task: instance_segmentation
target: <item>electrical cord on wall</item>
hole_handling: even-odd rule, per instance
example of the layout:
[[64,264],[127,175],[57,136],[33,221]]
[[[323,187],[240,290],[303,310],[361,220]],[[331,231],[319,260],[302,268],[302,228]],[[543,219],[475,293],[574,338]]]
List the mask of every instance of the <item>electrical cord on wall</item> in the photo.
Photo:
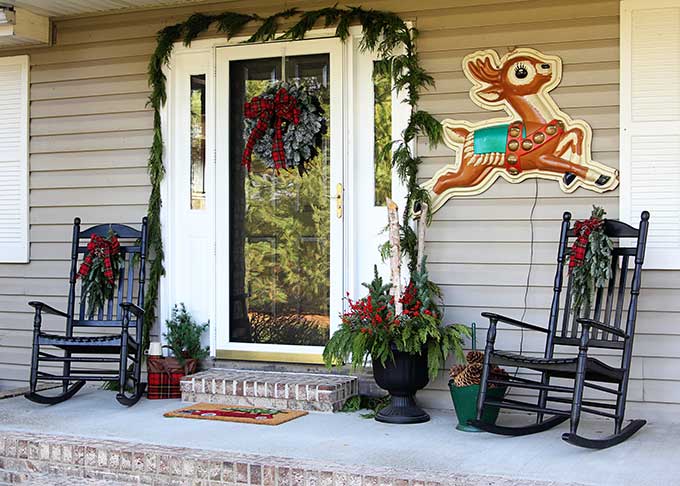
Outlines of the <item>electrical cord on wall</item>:
[[[532,206],[530,212],[529,218],[530,226],[530,250],[529,267],[527,272],[523,302],[523,309],[522,314],[519,320],[524,321],[528,308],[528,297],[532,272],[533,267],[535,235],[534,228],[534,215],[538,200],[538,194],[539,190],[538,179],[534,177],[535,189]],[[524,328],[520,328],[520,339],[519,354],[523,355],[524,337],[525,332]],[[519,368],[516,368],[514,376],[517,376]]]

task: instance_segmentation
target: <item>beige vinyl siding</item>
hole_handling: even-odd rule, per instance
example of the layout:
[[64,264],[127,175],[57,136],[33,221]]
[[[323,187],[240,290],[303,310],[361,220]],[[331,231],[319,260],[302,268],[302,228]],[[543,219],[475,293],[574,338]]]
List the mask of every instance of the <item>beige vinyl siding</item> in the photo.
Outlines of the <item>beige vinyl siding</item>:
[[[55,47],[6,52],[31,54],[31,263],[26,265],[0,265],[0,386],[18,385],[27,379],[32,317],[26,302],[36,297],[60,308],[65,304],[67,263],[71,221],[77,214],[88,224],[115,220],[136,224],[144,213],[149,189],[145,166],[151,137],[151,114],[146,104],[148,93],[145,74],[147,60],[155,45],[154,34],[160,27],[187,18],[197,6],[57,21]],[[618,167],[619,93],[619,1],[578,0],[556,2],[501,0],[423,0],[417,3],[384,0],[361,2],[364,7],[398,11],[422,30],[418,44],[423,64],[434,76],[438,87],[423,94],[421,106],[439,117],[479,121],[499,115],[479,108],[468,99],[470,84],[462,72],[461,59],[472,50],[494,48],[501,54],[515,46],[528,46],[563,57],[564,66],[563,83],[552,93],[557,103],[574,118],[585,118],[593,127],[593,157],[609,166]],[[530,254],[529,216],[535,189],[534,180],[513,186],[501,179],[480,197],[451,199],[437,214],[427,236],[431,275],[443,288],[448,321],[479,324],[478,345],[483,345],[485,325],[478,314],[488,309],[517,317],[521,316]],[[647,271],[644,276],[630,395],[632,401],[680,403],[680,303],[680,272]],[[543,325],[547,317],[558,227],[562,212],[569,208],[577,218],[588,216],[592,203],[604,205],[612,218],[618,216],[618,191],[599,195],[582,189],[566,196],[554,182],[538,182],[539,199],[535,211],[535,241],[526,320]],[[444,146],[429,150],[426,140],[418,140],[417,151],[424,161],[420,174],[422,181],[451,160],[452,152]],[[281,2],[258,0],[203,6],[199,11],[216,12],[229,9],[266,15],[281,9]],[[429,405],[450,407],[445,374],[419,395]],[[510,346],[519,345],[520,332],[503,328],[498,342]],[[541,337],[525,333],[524,350],[541,352]],[[289,5],[309,9],[334,4],[326,1],[297,1]],[[47,329],[61,329],[59,320],[47,320]]]

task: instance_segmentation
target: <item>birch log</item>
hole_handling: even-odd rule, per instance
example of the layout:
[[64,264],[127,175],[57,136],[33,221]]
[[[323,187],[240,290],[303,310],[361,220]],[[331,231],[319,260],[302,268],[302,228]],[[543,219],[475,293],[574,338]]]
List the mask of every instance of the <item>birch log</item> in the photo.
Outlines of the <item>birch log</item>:
[[424,202],[421,205],[421,209],[419,218],[418,223],[418,238],[417,257],[418,259],[416,268],[419,274],[422,270],[424,256],[425,238],[427,224],[428,204]]
[[401,315],[403,308],[400,302],[401,294],[401,259],[400,236],[400,232],[398,208],[395,202],[389,198],[386,198],[386,204],[388,213],[389,233],[390,255],[391,282],[392,286],[392,293],[395,303],[395,311],[396,315]]

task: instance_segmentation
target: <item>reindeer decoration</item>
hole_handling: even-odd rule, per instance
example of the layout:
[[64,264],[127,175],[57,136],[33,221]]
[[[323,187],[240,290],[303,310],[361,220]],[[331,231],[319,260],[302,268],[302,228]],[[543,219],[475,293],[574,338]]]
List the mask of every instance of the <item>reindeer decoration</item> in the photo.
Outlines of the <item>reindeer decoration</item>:
[[464,57],[463,69],[466,76],[474,85],[470,92],[471,101],[483,108],[494,111],[505,110],[508,116],[477,123],[447,119],[442,122],[445,144],[455,151],[455,164],[445,166],[423,185],[430,193],[432,211],[437,211],[450,197],[476,195],[486,191],[500,176],[513,184],[531,178],[544,178],[558,181],[563,191],[570,193],[581,187],[600,192],[614,189],[618,184],[618,171],[590,159],[592,132],[590,126],[582,120],[573,120],[560,109],[548,93],[560,83],[562,71],[561,59],[529,48],[514,49],[501,58],[494,50],[479,51]]

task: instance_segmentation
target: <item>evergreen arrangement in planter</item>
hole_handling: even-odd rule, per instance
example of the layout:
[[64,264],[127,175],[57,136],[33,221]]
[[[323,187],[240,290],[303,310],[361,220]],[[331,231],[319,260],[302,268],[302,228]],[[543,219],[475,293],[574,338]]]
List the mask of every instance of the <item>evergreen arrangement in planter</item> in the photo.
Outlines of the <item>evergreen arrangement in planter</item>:
[[353,369],[364,366],[371,360],[375,379],[379,386],[389,391],[392,397],[392,403],[377,414],[376,420],[393,423],[415,423],[429,420],[427,414],[416,406],[414,399],[416,391],[426,386],[429,380],[436,378],[446,359],[452,352],[463,360],[463,337],[469,335],[469,331],[465,326],[456,324],[448,326],[442,325],[442,313],[437,304],[439,294],[428,278],[424,263],[423,268],[413,273],[411,280],[398,302],[403,307],[400,313],[396,312],[395,298],[389,293],[393,285],[384,282],[375,268],[373,282],[363,284],[369,292],[366,296],[357,300],[347,299],[350,309],[343,314],[340,327],[332,336],[323,353],[325,364],[330,367],[347,362],[351,363]]

